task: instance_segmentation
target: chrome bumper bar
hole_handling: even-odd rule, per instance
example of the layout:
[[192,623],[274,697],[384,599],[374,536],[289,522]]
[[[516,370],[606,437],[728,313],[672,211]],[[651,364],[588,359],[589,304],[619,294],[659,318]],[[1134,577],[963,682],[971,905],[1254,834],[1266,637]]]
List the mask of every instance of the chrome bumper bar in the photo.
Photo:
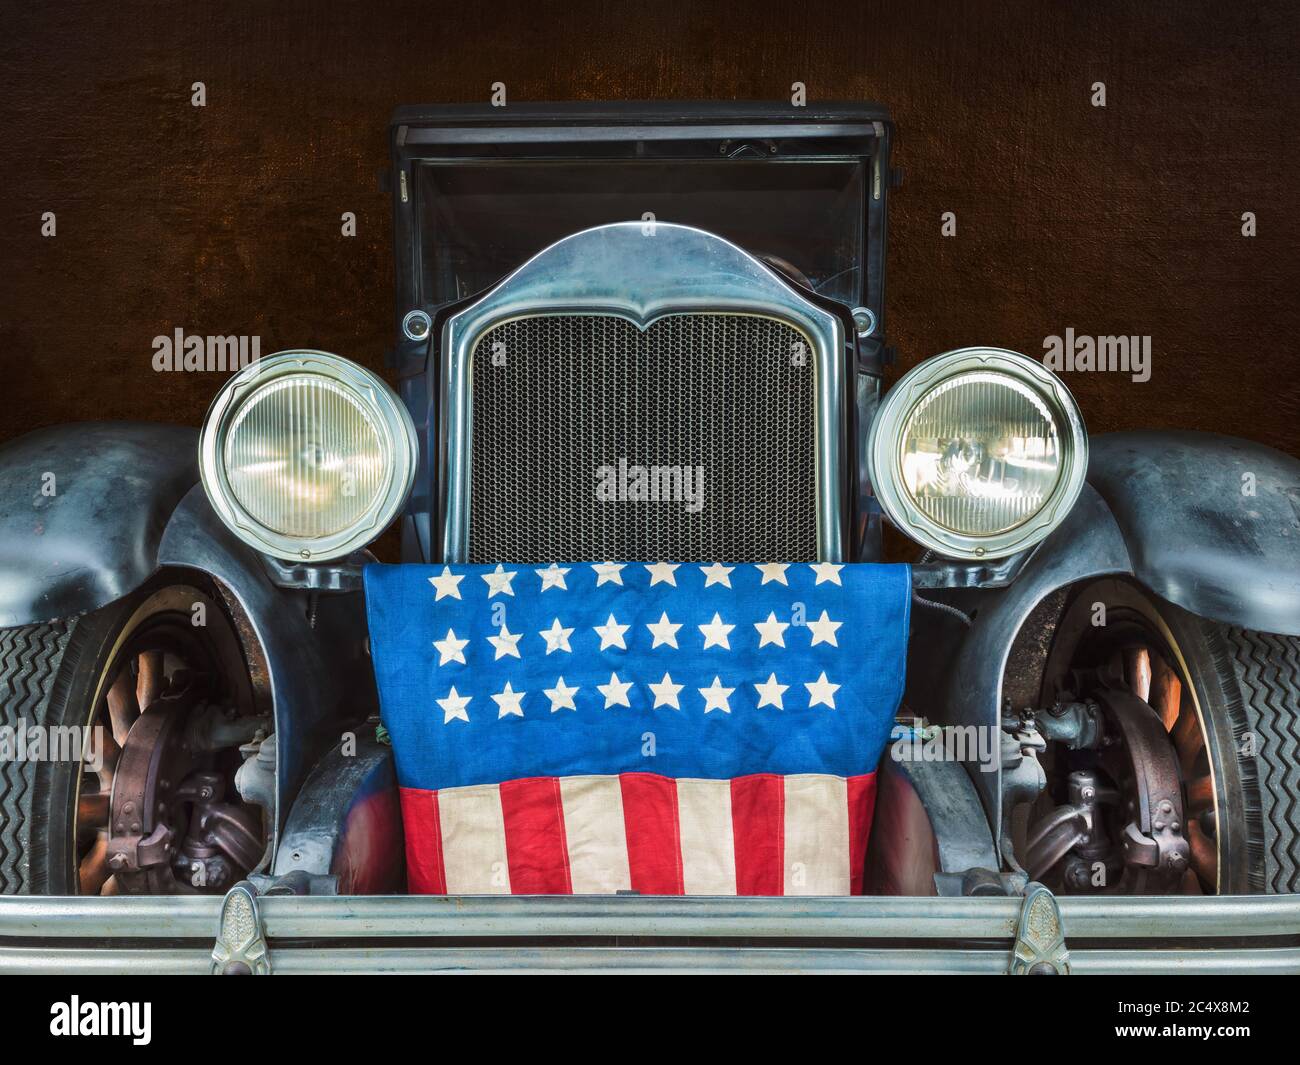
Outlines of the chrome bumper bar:
[[[482,972],[726,972],[1006,973],[1009,969],[1022,900],[1015,898],[779,898],[523,897],[266,897],[256,899],[273,973]],[[1059,905],[1073,973],[1300,973],[1300,896],[1060,898]],[[138,898],[0,897],[0,973],[208,973],[223,901],[212,897]]]

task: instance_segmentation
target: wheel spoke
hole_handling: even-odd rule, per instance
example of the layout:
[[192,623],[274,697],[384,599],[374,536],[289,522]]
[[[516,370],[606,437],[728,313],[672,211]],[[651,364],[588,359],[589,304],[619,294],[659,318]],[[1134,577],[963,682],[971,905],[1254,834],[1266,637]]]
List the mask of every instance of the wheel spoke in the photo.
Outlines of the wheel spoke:
[[1167,732],[1172,731],[1179,717],[1182,695],[1182,684],[1176,673],[1169,667],[1162,657],[1157,656],[1152,664],[1151,687],[1148,701],[1160,716]]
[[1171,735],[1171,739],[1178,753],[1181,771],[1184,779],[1193,777],[1196,773],[1198,758],[1204,748],[1204,741],[1197,714],[1190,700],[1183,700],[1181,711]]
[[124,667],[106,695],[113,736],[119,746],[124,745],[131,727],[139,715],[139,707],[136,700],[134,680],[129,667]]
[[1146,646],[1134,646],[1125,649],[1125,678],[1131,690],[1144,702],[1149,701],[1152,678],[1151,656]]
[[121,756],[122,750],[108,729],[101,724],[92,725],[102,749],[101,754],[101,766],[96,772],[99,783],[99,791],[104,794],[111,794],[116,768]]
[[108,792],[88,793],[83,791],[79,797],[78,804],[78,828],[106,828],[108,821],[110,796]]
[[106,831],[100,831],[90,850],[81,861],[79,867],[80,892],[84,895],[98,895],[110,874],[107,862],[108,839]]
[[149,650],[142,653],[138,659],[139,672],[136,689],[138,706],[141,710],[146,709],[159,697],[165,685],[164,662],[163,652],[159,650]]
[[1189,819],[1208,809],[1212,810],[1214,806],[1214,787],[1212,778],[1208,773],[1187,781],[1186,785],[1188,806],[1184,813]]
[[1198,821],[1190,820],[1187,826],[1187,835],[1191,853],[1191,864],[1203,884],[1213,893],[1217,888],[1218,855],[1216,841],[1202,830]]

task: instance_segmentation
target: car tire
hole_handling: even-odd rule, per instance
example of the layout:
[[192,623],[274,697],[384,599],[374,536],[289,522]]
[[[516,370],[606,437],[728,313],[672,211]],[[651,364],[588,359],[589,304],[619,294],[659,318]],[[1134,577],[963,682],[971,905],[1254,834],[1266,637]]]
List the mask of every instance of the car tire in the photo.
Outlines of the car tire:
[[[195,604],[203,603],[205,621],[201,636],[192,638],[208,648],[204,656],[215,672],[238,677],[237,684],[246,687],[247,670],[231,623],[222,610],[214,590],[187,574],[160,574],[137,591],[94,612],[79,617],[0,630],[0,725],[12,738],[15,729],[70,727],[85,729],[97,721],[111,676],[122,668],[120,661],[139,637],[168,625],[175,631],[191,624]],[[83,765],[74,761],[8,757],[0,745],[0,894],[79,894],[85,845],[79,838],[76,814],[83,787]],[[249,698],[241,689],[240,702]]]

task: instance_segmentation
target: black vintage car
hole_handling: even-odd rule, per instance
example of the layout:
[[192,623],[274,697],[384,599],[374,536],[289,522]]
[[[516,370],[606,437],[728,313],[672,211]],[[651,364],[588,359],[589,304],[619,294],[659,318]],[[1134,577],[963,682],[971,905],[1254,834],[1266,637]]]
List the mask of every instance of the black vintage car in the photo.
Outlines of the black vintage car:
[[[391,122],[397,388],[335,354],[293,349],[245,365],[220,388],[202,428],[92,422],[36,431],[0,448],[0,694],[9,752],[0,765],[0,894],[0,915],[0,969],[292,971],[319,969],[698,967],[1099,971],[1128,968],[1140,947],[1148,968],[1300,970],[1298,900],[1300,873],[1300,462],[1258,443],[1195,432],[1123,432],[1090,439],[1067,387],[1038,361],[997,347],[968,347],[927,359],[884,391],[890,362],[884,294],[892,122],[883,107],[726,104],[402,107]],[[879,561],[885,522],[916,544],[907,691],[877,799],[864,897],[812,898],[404,898],[402,827],[390,750],[378,722],[361,580],[370,544],[400,520],[402,561],[445,564],[575,561]],[[708,465],[707,505],[660,511],[602,507],[589,472],[627,446],[668,466]],[[76,757],[22,756],[36,742],[73,745]],[[523,937],[534,952],[493,947],[498,936]]]

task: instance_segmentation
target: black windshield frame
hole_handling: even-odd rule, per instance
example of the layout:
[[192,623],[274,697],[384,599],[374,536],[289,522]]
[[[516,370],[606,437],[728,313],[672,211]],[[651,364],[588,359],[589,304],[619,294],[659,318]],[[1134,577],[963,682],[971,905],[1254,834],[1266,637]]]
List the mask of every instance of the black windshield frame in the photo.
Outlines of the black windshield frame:
[[[748,102],[554,103],[399,107],[390,126],[393,175],[397,363],[408,373],[427,352],[427,344],[408,341],[399,328],[407,312],[419,308],[434,316],[451,301],[471,297],[476,286],[486,288],[573,225],[579,228],[617,219],[639,205],[635,190],[617,207],[618,184],[637,185],[636,175],[672,175],[673,187],[685,191],[698,176],[698,193],[652,197],[663,210],[646,207],[658,220],[696,225],[731,239],[755,255],[774,255],[798,267],[819,257],[801,250],[788,228],[774,223],[770,235],[738,223],[724,211],[710,224],[707,190],[723,193],[732,172],[738,194],[767,182],[774,190],[789,182],[783,175],[853,171],[839,192],[834,218],[808,237],[808,249],[835,240],[852,248],[843,266],[855,284],[831,283],[827,295],[850,306],[865,306],[876,316],[876,331],[860,349],[865,369],[879,369],[884,346],[884,264],[892,127],[887,109],[870,103],[789,104]],[[446,203],[435,203],[441,186],[472,190],[476,177],[488,185],[489,175],[530,172],[562,176],[573,183],[560,198],[574,204],[589,196],[592,208],[571,210],[569,223],[535,224],[533,232],[500,248],[492,247],[491,227],[481,240],[467,224],[460,233],[450,231]],[[504,218],[520,209],[519,186],[506,182],[497,203]],[[786,202],[791,213],[811,220],[817,208],[807,202],[791,203],[799,195],[797,179]],[[479,221],[492,218],[493,198],[484,192],[473,206]],[[843,208],[848,193],[861,199],[853,210]],[[448,272],[449,250],[462,261]],[[464,261],[482,251],[481,267]],[[814,178],[809,193],[825,184]],[[812,277],[815,288],[829,279]],[[603,213],[596,201],[611,205]]]

